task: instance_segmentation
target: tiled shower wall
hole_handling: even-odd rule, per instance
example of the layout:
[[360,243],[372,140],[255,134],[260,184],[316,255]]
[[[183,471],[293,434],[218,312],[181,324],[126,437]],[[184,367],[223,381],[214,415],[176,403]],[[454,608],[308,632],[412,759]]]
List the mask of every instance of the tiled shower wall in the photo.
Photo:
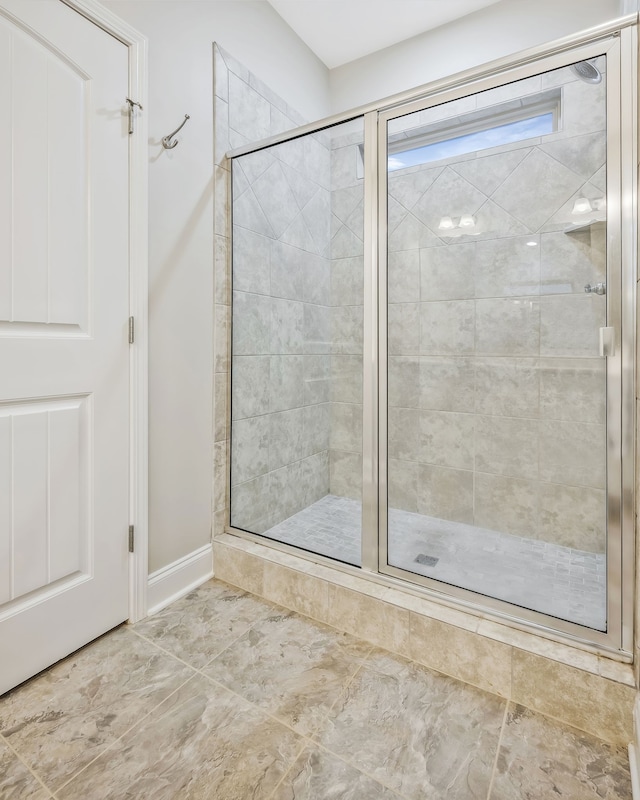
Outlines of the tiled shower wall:
[[[265,451],[265,432],[285,417],[278,415],[305,405],[296,401],[304,384],[300,371],[300,354],[286,352],[291,348],[284,341],[272,343],[279,353],[271,353],[271,305],[267,308],[272,250],[275,264],[283,267],[290,252],[286,243],[274,241],[271,226],[250,201],[264,186],[264,181],[251,189],[240,215],[243,224],[238,241],[242,242],[237,275],[239,304],[250,313],[245,324],[236,331],[238,345],[243,353],[235,377],[233,399],[230,393],[231,262],[230,165],[225,153],[230,149],[292,128],[304,123],[298,112],[291,108],[233,57],[214,44],[215,250],[214,411],[214,533],[221,534],[228,520],[227,495],[229,475],[230,442],[229,413],[233,407],[234,418],[239,421],[239,437],[255,436],[257,469],[245,455],[236,466],[233,478],[240,483],[239,498],[246,506],[246,524],[264,526],[275,509],[270,506],[271,493],[263,470],[269,471],[269,463],[287,468],[291,453],[284,444],[279,450]],[[271,366],[278,376],[279,396],[269,396]],[[328,465],[317,475],[325,490],[328,485]],[[260,160],[247,182],[257,183],[260,177]],[[284,312],[284,306],[274,301],[273,315]],[[250,338],[253,331],[259,337],[253,350]],[[289,296],[285,290],[276,296],[284,303]],[[240,184],[237,189],[240,196],[249,186]],[[328,401],[328,366],[324,391]],[[317,381],[318,392],[322,392],[322,381]],[[328,463],[328,456],[320,456]]]
[[236,160],[233,173],[233,310],[229,309],[231,239],[225,234],[229,211],[230,165],[223,157],[226,149],[302,124],[302,120],[237,62],[216,46],[216,227],[219,256],[216,268],[216,286],[226,285],[226,292],[217,291],[217,341],[229,348],[229,318],[222,322],[224,314],[233,313],[233,392],[230,398],[233,435],[226,428],[229,356],[218,346],[216,366],[216,531],[223,530],[227,459],[231,457],[232,525],[261,533],[331,492],[360,498],[361,487],[363,190],[362,179],[351,175],[362,140],[362,121],[296,140]]
[[233,397],[232,404],[231,519],[233,526],[261,533],[328,494],[329,486],[329,415],[328,394],[330,307],[330,265],[327,256],[330,242],[329,189],[330,154],[326,134],[316,134],[236,159],[233,170]]
[[[605,195],[605,148],[604,83],[586,86],[567,68],[403,118],[399,131],[560,85],[562,89],[561,130],[538,139],[389,174],[389,487],[390,506],[591,551],[605,550],[605,397],[604,360],[598,357],[598,328],[605,324],[605,297],[584,293],[584,284],[605,280],[605,242],[602,222],[573,234],[564,231],[577,219],[571,214],[576,197],[601,198]],[[445,238],[438,225],[443,216],[474,215],[479,235]]]
[[360,146],[363,140],[363,123],[360,119],[336,129],[331,140],[331,220],[332,228],[331,251],[331,424],[330,447],[330,494],[361,500],[362,494],[362,384],[363,362],[363,258],[364,201]]
[[[401,122],[407,129],[557,86],[562,88],[562,130],[543,138],[431,165],[389,173],[389,482],[390,506],[595,551],[604,550],[604,362],[597,357],[597,331],[604,322],[604,298],[583,293],[584,284],[605,278],[604,230],[598,226],[566,234],[575,197],[600,198],[605,194],[603,85],[588,86],[563,70],[429,110]],[[233,417],[235,421],[234,493],[248,529],[262,531],[327,493],[360,499],[362,467],[362,363],[363,185],[359,163],[362,134],[336,130],[314,137],[319,159],[305,162],[305,138],[241,161],[245,171],[236,170],[236,306]],[[216,86],[217,160],[224,150],[220,136],[233,146],[297,125],[300,120],[236,62],[218,53]],[[474,214],[490,231],[473,237],[444,238],[437,226],[442,215]],[[216,474],[226,470],[226,432],[220,411],[216,412]],[[219,409],[226,395],[226,353],[217,348],[216,402]],[[227,238],[220,236],[217,276],[222,274]],[[216,480],[216,512],[224,508],[223,481]],[[228,163],[219,163],[217,187],[226,186]],[[320,203],[312,216],[303,212],[312,194]],[[288,218],[279,199],[292,196]],[[216,231],[223,230],[225,214],[217,212]],[[227,200],[218,188],[217,209]]]

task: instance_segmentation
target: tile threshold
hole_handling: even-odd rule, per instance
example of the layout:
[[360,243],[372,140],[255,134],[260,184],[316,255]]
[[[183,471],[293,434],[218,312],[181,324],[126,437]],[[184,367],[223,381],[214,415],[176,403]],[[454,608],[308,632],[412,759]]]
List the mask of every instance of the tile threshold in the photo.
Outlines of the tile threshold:
[[[233,532],[227,532],[214,537],[214,553],[216,542],[265,561],[320,579],[334,585],[418,614],[481,636],[586,672],[629,687],[635,687],[634,665],[584,649],[501,623],[492,618],[473,614],[443,600],[439,601],[422,596],[419,589],[413,587],[399,588],[396,583],[378,575],[362,577],[358,568],[340,564],[334,567],[272,547],[268,543],[262,544]],[[234,584],[233,580],[227,579],[224,574],[216,572],[215,578]]]

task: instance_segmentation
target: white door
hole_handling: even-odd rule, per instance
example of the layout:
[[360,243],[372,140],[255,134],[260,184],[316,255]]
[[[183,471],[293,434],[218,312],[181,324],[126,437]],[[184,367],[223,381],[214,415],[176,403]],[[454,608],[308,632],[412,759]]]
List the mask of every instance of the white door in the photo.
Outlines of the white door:
[[125,46],[58,0],[0,0],[0,693],[9,689],[128,618],[129,413],[128,135],[124,110],[128,81],[128,52]]

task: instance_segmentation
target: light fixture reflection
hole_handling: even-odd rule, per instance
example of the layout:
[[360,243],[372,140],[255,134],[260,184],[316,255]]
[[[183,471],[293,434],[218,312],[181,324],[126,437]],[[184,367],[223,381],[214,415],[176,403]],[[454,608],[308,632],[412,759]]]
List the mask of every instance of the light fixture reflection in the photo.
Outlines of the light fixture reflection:
[[582,197],[576,199],[574,203],[573,208],[571,213],[574,215],[586,214],[592,211],[592,206],[590,200],[587,198]]
[[459,227],[463,228],[474,227],[475,225],[475,221],[472,215],[468,214],[463,214],[460,219]]
[[[453,218],[447,215],[441,217],[438,227],[440,230],[451,231],[460,231],[461,228],[465,233],[470,234],[473,232],[469,229],[476,228],[476,221],[472,214],[463,214],[458,218]],[[453,234],[450,235],[462,235],[461,233]]]
[[526,246],[533,247],[537,246],[539,242],[531,240],[533,241],[530,241],[526,242]]
[[449,216],[444,216],[441,218],[438,228],[444,230],[449,230],[455,228],[455,225],[452,218]]

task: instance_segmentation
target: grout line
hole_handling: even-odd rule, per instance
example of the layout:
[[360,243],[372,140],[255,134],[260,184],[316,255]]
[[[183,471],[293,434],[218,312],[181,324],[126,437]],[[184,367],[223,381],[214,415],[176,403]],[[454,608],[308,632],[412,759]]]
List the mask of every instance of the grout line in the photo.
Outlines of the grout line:
[[348,759],[343,755],[337,753],[331,750],[327,747],[315,741],[313,743],[315,747],[325,752],[341,761],[351,767],[358,772],[377,784],[390,791],[403,800],[410,800],[412,799],[403,794],[396,788],[391,786],[387,783],[384,783],[379,779],[375,777]]
[[[260,706],[211,677],[203,673],[203,677],[215,685],[223,689],[254,708],[267,717],[292,732],[303,741],[303,746],[267,800],[271,800],[276,791],[290,772],[305,748],[311,746],[322,750],[350,766],[359,773],[364,775],[376,783],[394,792],[404,800],[410,800],[389,785],[383,783],[347,759],[323,745],[316,738],[318,731],[318,726],[312,733],[302,734],[286,722],[270,713]],[[332,705],[323,720],[327,719],[331,710],[344,694],[347,687],[352,684],[358,673],[365,668],[365,662],[358,665],[354,673]],[[370,656],[371,652],[376,648],[372,645],[366,658]],[[304,617],[296,612],[291,612],[299,616]]]
[[151,709],[126,730],[94,758],[72,776],[53,793],[54,798],[58,798],[58,793],[66,787],[94,763],[108,753],[126,736],[132,731],[141,726],[148,718],[152,714],[162,706],[166,702],[189,683],[195,679],[196,675],[191,675],[160,702]]
[[[257,620],[253,625],[226,648],[219,653],[205,665],[199,669],[187,664],[192,669],[208,681],[236,697],[245,703],[253,707],[265,716],[289,730],[303,741],[303,745],[282,777],[267,800],[274,796],[276,790],[277,790],[291,770],[306,747],[310,745],[322,747],[317,740],[313,738],[318,733],[320,726],[329,716],[336,704],[345,693],[348,688],[353,682],[360,671],[366,666],[366,662],[369,658],[372,652],[376,649],[375,645],[365,642],[370,645],[367,653],[362,662],[357,664],[352,674],[347,680],[336,698],[318,724],[310,733],[304,734],[297,730],[284,720],[267,711],[265,708],[250,700],[204,672],[203,669],[210,664],[224,652],[234,644],[256,625],[260,624],[261,620]],[[329,753],[337,757],[371,779],[384,786],[381,782],[364,772],[354,764],[352,764],[326,748],[323,748]],[[287,612],[303,620],[309,619],[293,610],[277,604],[272,603]],[[156,644],[156,647],[163,652],[171,654],[163,648]],[[333,627],[321,622],[321,624],[333,630]],[[351,634],[346,634],[362,642],[366,641],[352,636]],[[150,641],[140,634],[136,634],[146,641]],[[187,663],[174,656],[174,658],[182,663]],[[152,710],[155,711],[164,701]]]
[[[68,778],[66,782],[55,791],[58,792],[66,786],[83,772],[92,764],[108,752],[124,737],[134,729],[143,724],[146,719],[157,710],[170,698],[178,691],[183,688],[198,675],[209,680],[214,680],[201,671],[207,665],[246,634],[254,626],[252,625],[225,648],[218,653],[200,669],[195,667],[159,645],[155,642],[142,634],[132,629],[130,631],[147,643],[152,645],[161,652],[174,660],[187,667],[194,673],[190,676],[174,690],[161,701],[148,711],[148,713],[138,720],[81,769]],[[239,695],[236,695],[251,705],[256,705]],[[227,691],[231,691],[222,684],[218,684]],[[53,798],[57,797],[57,794],[52,792]],[[274,717],[273,719],[282,724],[281,720],[278,720]],[[47,791],[51,791],[47,786]],[[258,621],[253,625],[258,624]]]
[[313,736],[317,735],[320,729],[320,725],[328,720],[333,710],[337,704],[346,694],[358,675],[366,665],[367,662],[375,648],[375,645],[370,645],[368,652],[364,658],[356,667],[352,674],[347,679],[331,705],[314,730],[309,736],[314,742]]
[[[152,713],[158,708],[170,697],[195,677],[195,675],[190,675],[187,679],[161,701],[155,705],[140,719],[124,731],[121,735],[105,748],[99,752],[96,756],[81,769],[71,775],[55,792],[48,787],[43,783],[48,792],[55,798],[58,792],[66,786],[95,761],[108,751],[121,739],[134,728],[142,722]],[[199,672],[194,667],[140,634],[132,628],[126,628],[144,641],[155,646],[159,650],[174,660],[191,669],[195,673]],[[25,763],[15,750],[9,745],[10,748],[23,763]],[[9,744],[5,737],[0,732],[0,739]],[[38,777],[36,773],[33,773],[35,777]]]
[[[265,715],[291,731],[303,740],[303,746],[272,792],[266,800],[270,800],[274,797],[277,790],[283,783],[306,748],[312,748],[319,749],[334,757],[381,786],[388,789],[404,800],[409,800],[396,789],[383,783],[343,756],[336,753],[320,743],[315,737],[318,732],[318,728],[311,734],[301,734],[285,722],[273,716],[260,707],[211,678],[208,679],[220,686],[256,708]],[[351,684],[359,672],[366,667],[364,663],[358,665],[354,673],[323,719],[327,719],[331,710],[344,694],[347,686]],[[375,649],[372,645],[369,655]]]
[[46,785],[41,777],[30,766],[22,757],[16,749],[12,745],[8,739],[0,731],[0,742],[3,742],[14,756],[27,770],[38,783],[48,792],[51,797],[54,797],[51,789]]
[[[315,730],[304,737],[312,745],[316,748],[320,749],[341,761],[376,783],[393,792],[404,800],[409,800],[395,788],[382,782],[353,762],[342,755],[333,751],[321,743],[317,737],[320,729],[319,724]],[[353,674],[347,681],[326,714],[320,722],[327,720],[338,702],[344,696],[359,674],[364,670],[375,672],[367,663],[372,653],[376,650],[384,649],[376,645],[371,644],[368,652],[364,659],[356,668]],[[406,657],[393,653],[390,651],[386,651],[393,657],[406,661]],[[289,774],[295,763],[294,761],[286,774]],[[306,618],[297,612],[292,612],[304,619]],[[282,785],[285,775],[278,785]],[[274,795],[272,794],[268,800]]]
[[295,756],[292,761],[290,765],[285,769],[283,774],[281,778],[277,783],[273,790],[265,800],[271,800],[271,798],[275,797],[276,793],[287,777],[292,771],[295,765],[300,757],[304,751],[308,746],[308,742],[305,740],[303,740],[301,749],[299,751]]
[[504,713],[496,750],[496,754],[494,760],[487,796],[487,800],[490,800],[491,795],[493,788],[494,779],[496,774],[499,755],[501,749],[503,736],[506,726],[508,712],[511,701],[507,699],[505,705],[505,709]]
[[197,673],[201,673],[203,669],[249,632],[255,625],[250,625],[229,644],[219,651],[204,664],[200,667],[196,667],[160,645],[152,639],[137,631],[133,631],[135,634],[146,642],[153,645],[159,650],[184,665],[188,667]]

